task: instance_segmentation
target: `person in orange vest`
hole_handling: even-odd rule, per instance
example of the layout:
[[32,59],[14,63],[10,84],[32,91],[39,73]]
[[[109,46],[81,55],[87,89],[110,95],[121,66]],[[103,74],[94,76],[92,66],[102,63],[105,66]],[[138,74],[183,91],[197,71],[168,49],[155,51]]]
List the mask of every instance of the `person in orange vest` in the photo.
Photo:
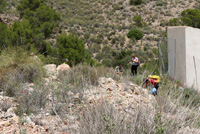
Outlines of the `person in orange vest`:
[[160,83],[160,77],[156,75],[149,75],[147,79],[146,78],[144,88],[146,88],[149,83],[154,86],[152,89],[152,93],[154,96],[157,95],[157,91],[159,87]]

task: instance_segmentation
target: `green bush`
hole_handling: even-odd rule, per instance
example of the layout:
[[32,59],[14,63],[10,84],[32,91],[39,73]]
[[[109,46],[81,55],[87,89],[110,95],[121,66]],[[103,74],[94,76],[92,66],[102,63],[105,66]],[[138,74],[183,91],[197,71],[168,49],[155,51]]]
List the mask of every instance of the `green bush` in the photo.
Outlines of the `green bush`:
[[86,33],[85,35],[84,33],[84,39],[87,40],[90,38],[90,33]]
[[6,46],[7,47],[9,41],[8,38],[8,29],[6,25],[0,22],[0,50],[1,48],[0,52],[3,48],[4,50]]
[[106,54],[111,52],[111,47],[108,46],[104,46],[102,50],[102,53]]
[[129,64],[130,56],[128,56],[120,60],[113,60],[112,63],[112,67],[115,67],[120,65],[121,63],[123,67],[125,69],[127,69],[129,67],[128,62]]
[[75,65],[79,63],[84,62],[86,54],[85,46],[83,41],[76,36],[71,34],[67,35],[65,34],[61,34],[61,35],[57,37],[57,44],[59,48],[59,56],[60,62],[63,62],[67,57],[69,60],[69,65]]
[[17,10],[18,10],[22,19],[22,21],[18,22],[14,22],[10,29],[10,33],[9,40],[11,40],[11,44],[14,46],[19,45],[17,46],[22,46],[27,49],[30,50],[31,46],[31,44],[35,44],[35,49],[41,53],[45,53],[46,51],[45,39],[50,37],[54,28],[57,26],[57,22],[60,20],[60,14],[56,12],[50,7],[44,3],[44,0],[22,0],[18,6],[17,5]]
[[14,22],[10,29],[11,32],[10,33],[9,38],[8,36],[9,40],[11,40],[13,46],[26,46],[27,44],[27,48],[31,46],[28,46],[28,43],[32,43],[33,37],[33,31],[31,27],[31,25],[29,21],[30,20],[23,19],[25,20],[23,20],[20,22]]
[[96,54],[95,58],[99,61],[103,59],[103,54],[100,52]]
[[29,8],[30,10],[34,10],[38,8],[40,5],[41,4],[45,1],[43,0],[22,0],[21,2],[20,0],[20,5],[16,8],[21,12],[22,12],[26,9]]
[[54,27],[48,22],[46,22],[42,24],[41,27],[41,32],[44,33],[45,37],[46,38],[50,37],[52,31],[52,27]]
[[7,4],[5,0],[0,0],[0,13],[3,13],[4,9],[5,8]]
[[138,5],[142,4],[142,0],[131,0],[129,1],[130,5]]
[[133,17],[133,21],[134,21],[136,26],[141,27],[143,26],[143,20],[141,16],[142,15],[136,15]]
[[181,16],[181,18],[182,22],[188,26],[191,26],[196,28],[200,28],[200,10],[198,9],[189,9],[182,11]]
[[54,22],[55,20],[59,20],[60,19],[60,15],[51,8],[49,6],[41,4],[36,10],[35,16],[37,17],[40,22]]
[[106,66],[107,67],[112,67],[112,63],[110,59],[103,59],[102,64]]
[[166,75],[161,77],[162,83],[160,88],[163,90],[160,90],[161,94],[165,95],[167,94],[172,100],[173,101],[178,101],[178,103],[181,107],[183,106],[193,108],[195,109],[199,107],[200,101],[200,96],[198,92],[194,89],[190,88],[186,88],[180,89],[181,85],[179,81],[175,82],[176,81],[171,81],[168,75],[168,74]]
[[138,40],[142,39],[143,35],[143,32],[135,28],[131,30],[130,30],[127,35],[127,37],[132,39],[133,41],[134,39]]
[[174,18],[169,20],[169,24],[167,25],[172,26],[179,26],[181,23],[178,18]]

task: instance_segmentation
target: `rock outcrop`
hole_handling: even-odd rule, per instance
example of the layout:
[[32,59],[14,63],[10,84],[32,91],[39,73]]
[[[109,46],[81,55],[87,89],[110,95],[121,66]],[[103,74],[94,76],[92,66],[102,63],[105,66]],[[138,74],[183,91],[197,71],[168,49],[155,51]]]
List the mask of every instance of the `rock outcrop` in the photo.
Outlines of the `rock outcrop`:
[[[31,134],[43,133],[46,134],[50,133],[59,134],[64,132],[72,134],[81,133],[77,130],[79,130],[80,122],[78,113],[83,113],[88,105],[96,106],[97,104],[101,104],[106,101],[108,103],[112,105],[115,109],[127,114],[127,117],[134,115],[132,114],[138,112],[138,109],[144,109],[145,107],[146,112],[152,115],[152,120],[157,115],[156,108],[157,102],[155,97],[146,89],[142,88],[131,82],[118,82],[110,78],[100,77],[98,83],[100,84],[97,86],[92,86],[88,89],[83,92],[83,94],[78,92],[73,92],[73,90],[66,92],[67,97],[70,101],[69,103],[56,103],[56,99],[47,99],[48,103],[46,104],[45,108],[41,110],[38,114],[33,114],[29,115],[23,114],[23,117],[18,117],[15,113],[18,105],[12,97],[0,96],[0,102],[5,102],[4,109],[1,105],[0,114],[0,132],[7,133],[19,133],[23,130]],[[56,65],[52,64],[50,65],[46,65],[45,67],[48,72],[49,77],[55,76],[57,73]],[[183,134],[192,133],[200,133],[200,130],[198,129],[186,127],[187,128],[182,128],[177,132]],[[63,120],[60,113],[63,108],[63,104],[66,106],[69,111],[65,111],[64,115],[65,119]],[[27,83],[24,90],[30,88],[34,90],[34,85]],[[166,118],[169,119],[174,118],[178,118],[174,115],[168,114]],[[53,105],[55,105],[59,108],[57,110]],[[55,81],[54,80],[55,84],[60,82]],[[27,90],[31,93],[33,90]],[[51,96],[52,92],[48,95]]]
[[67,64],[62,64],[57,67],[57,71],[58,75],[66,73],[69,69],[70,71],[70,66]]
[[148,90],[137,86],[136,84],[130,82],[129,85],[130,85],[128,89],[127,86],[125,90],[125,83],[120,83],[115,81],[111,78],[107,78],[103,77],[99,79],[99,86],[97,87],[86,90],[84,94],[85,99],[88,100],[88,103],[94,103],[94,104],[105,100],[114,105],[117,109],[125,111],[129,111],[130,113],[134,111],[134,109],[136,109],[142,106],[147,108],[153,112],[155,113],[155,110],[153,105],[156,105],[157,101],[156,103],[155,97],[148,93]]

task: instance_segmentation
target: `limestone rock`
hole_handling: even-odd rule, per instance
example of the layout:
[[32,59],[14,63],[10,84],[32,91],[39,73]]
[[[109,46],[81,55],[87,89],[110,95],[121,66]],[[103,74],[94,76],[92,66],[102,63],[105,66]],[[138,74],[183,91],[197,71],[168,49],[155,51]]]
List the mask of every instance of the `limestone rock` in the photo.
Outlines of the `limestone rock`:
[[9,126],[10,125],[9,121],[1,121],[0,124],[0,128],[4,126],[5,127]]
[[98,81],[100,86],[101,87],[109,91],[111,91],[119,89],[120,87],[124,87],[120,85],[119,87],[119,84],[115,82],[112,78],[108,78],[102,77],[98,79],[100,80]]
[[14,116],[10,119],[12,120],[16,123],[19,123],[19,117],[18,116]]
[[62,74],[69,70],[70,70],[70,66],[67,64],[62,64],[57,67],[57,71],[58,75]]

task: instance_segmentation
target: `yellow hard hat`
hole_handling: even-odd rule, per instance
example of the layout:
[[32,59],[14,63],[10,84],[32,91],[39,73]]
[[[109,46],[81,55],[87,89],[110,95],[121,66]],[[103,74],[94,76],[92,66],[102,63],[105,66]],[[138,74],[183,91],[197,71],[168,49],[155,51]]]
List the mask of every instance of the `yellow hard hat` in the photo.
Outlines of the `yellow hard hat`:
[[149,75],[149,78],[154,79],[156,79],[159,83],[160,81],[160,77],[157,75]]

